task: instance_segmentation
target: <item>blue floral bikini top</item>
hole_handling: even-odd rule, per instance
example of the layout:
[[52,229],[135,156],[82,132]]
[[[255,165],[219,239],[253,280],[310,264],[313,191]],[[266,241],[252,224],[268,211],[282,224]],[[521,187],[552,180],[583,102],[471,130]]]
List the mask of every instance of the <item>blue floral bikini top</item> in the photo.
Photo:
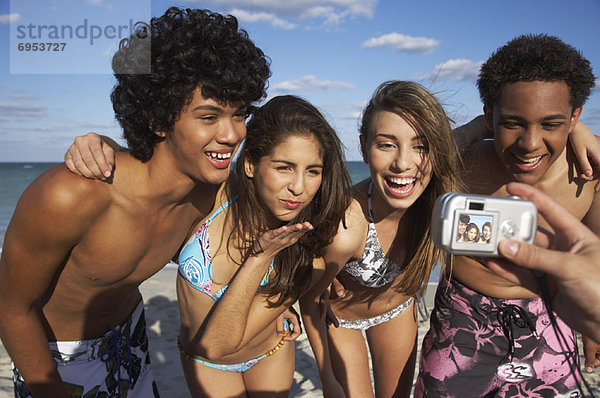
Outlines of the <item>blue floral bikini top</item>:
[[[213,294],[211,291],[213,281],[212,276],[212,263],[209,242],[208,227],[215,217],[221,213],[234,199],[225,203],[221,206],[203,223],[195,234],[191,237],[182,250],[179,256],[179,273],[186,281],[191,286],[197,290],[206,294],[216,301],[219,301],[229,285],[224,286]],[[270,274],[273,269],[273,259],[268,270],[260,285],[262,286],[268,283]]]
[[354,281],[366,287],[377,288],[392,282],[402,269],[386,256],[379,242],[375,226],[371,203],[371,199],[373,183],[371,180],[369,187],[368,194],[368,204],[369,224],[368,233],[363,254],[360,259],[346,263],[343,269]]

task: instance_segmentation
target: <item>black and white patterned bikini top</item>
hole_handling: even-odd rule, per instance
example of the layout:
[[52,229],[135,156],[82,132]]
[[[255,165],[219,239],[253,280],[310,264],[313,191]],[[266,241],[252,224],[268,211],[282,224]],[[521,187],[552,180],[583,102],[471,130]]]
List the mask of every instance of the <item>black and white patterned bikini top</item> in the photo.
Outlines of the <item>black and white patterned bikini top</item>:
[[364,286],[375,288],[383,286],[393,281],[397,275],[401,272],[401,268],[388,258],[383,251],[379,242],[375,226],[371,203],[371,199],[373,183],[371,180],[368,191],[368,204],[369,224],[368,233],[363,254],[360,259],[346,263],[343,269],[354,281]]

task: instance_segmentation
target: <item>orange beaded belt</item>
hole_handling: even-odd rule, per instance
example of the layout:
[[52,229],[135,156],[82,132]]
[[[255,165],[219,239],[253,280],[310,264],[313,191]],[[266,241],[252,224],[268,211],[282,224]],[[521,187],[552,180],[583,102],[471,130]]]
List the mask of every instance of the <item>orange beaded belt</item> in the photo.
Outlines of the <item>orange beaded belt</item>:
[[[254,359],[237,364],[216,364],[205,361],[199,358],[193,356],[186,352],[183,347],[179,338],[178,339],[178,348],[182,356],[189,360],[217,369],[222,370],[237,372],[243,372],[249,369],[259,361],[264,358],[271,356],[277,352],[286,343],[283,337],[276,346],[262,355]],[[287,330],[284,334],[284,337],[288,335]]]

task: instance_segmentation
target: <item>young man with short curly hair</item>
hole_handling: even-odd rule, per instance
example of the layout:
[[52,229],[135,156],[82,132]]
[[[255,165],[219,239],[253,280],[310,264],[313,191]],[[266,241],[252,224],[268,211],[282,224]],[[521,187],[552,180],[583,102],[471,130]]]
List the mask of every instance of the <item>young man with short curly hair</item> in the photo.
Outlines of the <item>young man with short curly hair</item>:
[[[456,257],[451,276],[447,274],[439,283],[429,331],[424,340],[419,375],[415,392],[415,397],[550,396],[581,396],[576,340],[573,332],[559,318],[555,329],[538,291],[533,291],[497,276],[475,259],[468,257]],[[590,64],[577,50],[554,37],[543,35],[525,35],[516,38],[496,51],[481,67],[478,83],[487,125],[494,133],[494,141],[480,141],[467,151],[464,180],[470,193],[507,197],[506,184],[515,181],[526,183],[546,192],[596,232],[600,232],[600,195],[594,192],[594,184],[577,177],[572,151],[567,145],[567,140],[581,113],[582,107],[595,83]],[[597,345],[587,340],[587,354],[595,357]],[[542,217],[538,225],[551,229]]]
[[[158,396],[150,368],[142,301],[138,286],[164,266],[178,250],[192,226],[211,210],[218,185],[226,180],[232,156],[246,133],[245,122],[250,104],[265,97],[266,81],[270,74],[268,60],[238,27],[236,18],[207,11],[171,8],[163,16],[153,19],[143,32],[134,34],[112,59],[117,83],[110,97],[131,152],[121,153],[110,184],[78,177],[61,165],[52,168],[34,181],[22,195],[6,233],[0,265],[0,336],[14,363],[15,396],[51,397],[112,396],[144,397]],[[136,62],[148,61],[148,40],[151,40],[150,73],[134,74]]]

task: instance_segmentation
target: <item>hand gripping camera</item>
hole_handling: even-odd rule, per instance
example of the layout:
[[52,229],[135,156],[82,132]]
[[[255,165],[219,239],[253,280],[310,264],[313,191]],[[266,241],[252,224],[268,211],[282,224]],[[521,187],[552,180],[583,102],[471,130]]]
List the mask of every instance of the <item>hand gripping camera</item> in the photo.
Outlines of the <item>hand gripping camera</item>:
[[537,226],[537,208],[533,202],[515,197],[498,197],[450,192],[443,195],[437,199],[434,207],[431,227],[433,240],[437,247],[453,254],[486,257],[498,257],[498,243],[504,239],[511,239],[534,243]]

